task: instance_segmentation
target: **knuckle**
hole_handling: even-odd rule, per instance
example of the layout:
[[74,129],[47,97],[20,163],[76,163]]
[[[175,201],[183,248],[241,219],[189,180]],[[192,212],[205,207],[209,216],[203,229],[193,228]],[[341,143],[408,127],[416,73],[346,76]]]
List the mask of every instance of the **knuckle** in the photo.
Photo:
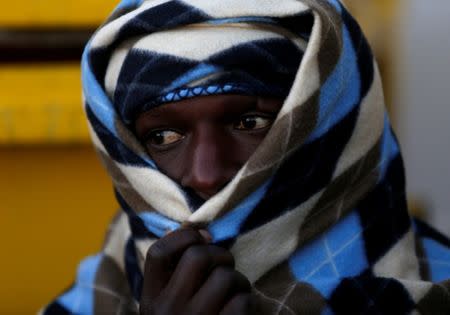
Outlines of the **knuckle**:
[[208,252],[204,246],[190,246],[186,251],[183,258],[185,260],[191,264],[198,265],[206,265],[210,263],[211,262],[211,258]]
[[235,261],[234,257],[230,251],[220,247],[213,245],[209,245],[212,255],[216,256],[220,262],[220,264],[228,265],[232,268],[234,268],[235,262]]
[[191,228],[182,228],[172,233],[172,235],[169,234],[169,236],[175,239],[180,240],[187,243],[201,243],[203,242],[203,238],[199,232]]
[[251,298],[251,295],[246,293],[238,293],[232,297],[225,307],[221,315],[228,314],[226,315],[246,314],[261,314],[260,310],[254,308],[253,302]]
[[246,292],[250,291],[251,287],[249,280],[243,275],[237,271],[233,269],[229,268],[221,268],[218,270],[219,274],[218,276],[221,282],[227,283],[230,289],[235,292]]
[[235,303],[236,308],[243,310],[249,310],[252,308],[251,297],[250,299],[250,294],[237,294],[233,299],[234,305]]
[[174,304],[166,299],[158,299],[154,301],[152,302],[154,303],[147,303],[143,305],[140,305],[140,315],[173,315],[175,311]]
[[147,253],[146,258],[149,261],[155,261],[166,260],[167,258],[167,251],[165,242],[162,240],[160,240],[156,242],[148,249]]
[[174,314],[174,310],[171,304],[167,303],[163,303],[158,306],[157,314],[160,315],[169,315]]
[[179,251],[184,249],[185,247],[192,246],[192,244],[197,244],[202,243],[202,238],[199,232],[191,229],[182,229],[174,232],[162,238],[154,243],[149,249],[146,254],[146,258],[154,261],[165,260],[169,259],[169,256],[174,254]]
[[214,269],[211,276],[214,281],[225,283],[230,283],[234,282],[234,270],[223,266],[219,266],[215,268]]

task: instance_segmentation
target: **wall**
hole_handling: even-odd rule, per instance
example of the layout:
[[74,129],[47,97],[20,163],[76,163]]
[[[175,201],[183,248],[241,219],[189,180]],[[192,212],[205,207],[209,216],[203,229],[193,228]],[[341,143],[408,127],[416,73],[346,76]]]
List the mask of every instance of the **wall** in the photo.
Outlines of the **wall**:
[[[0,225],[0,246],[1,250],[0,269],[0,313],[9,315],[36,314],[41,307],[70,285],[75,276],[77,265],[82,258],[99,250],[109,221],[118,207],[113,196],[111,184],[88,141],[86,123],[82,114],[79,60],[57,61],[46,61],[36,60],[34,46],[46,47],[53,31],[61,38],[61,30],[70,32],[94,30],[115,5],[118,0],[30,0],[2,2],[0,13]],[[19,63],[4,60],[15,60],[15,55],[6,53],[18,48],[24,48],[32,58]],[[71,45],[71,37],[62,41]],[[33,48],[22,47],[24,43]]]
[[450,103],[449,99],[450,83],[450,2],[446,0],[410,0],[403,2],[403,18],[399,24],[400,30],[399,42],[401,49],[397,58],[399,64],[396,114],[396,124],[406,163],[408,190],[412,198],[420,201],[429,212],[429,218],[433,224],[450,235],[450,191],[449,187],[450,171]]
[[73,281],[78,263],[84,257],[97,251],[100,247],[105,233],[106,227],[117,207],[113,196],[111,184],[90,145],[56,146],[41,146],[32,147],[0,147],[0,246],[1,250],[0,269],[0,301],[0,314],[16,315],[27,314],[36,314],[37,310],[70,285]]

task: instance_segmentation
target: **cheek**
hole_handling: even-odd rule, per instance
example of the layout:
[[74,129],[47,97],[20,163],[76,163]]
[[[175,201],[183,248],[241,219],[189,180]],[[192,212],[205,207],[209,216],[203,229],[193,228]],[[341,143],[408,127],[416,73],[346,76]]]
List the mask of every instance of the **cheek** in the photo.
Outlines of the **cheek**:
[[[216,157],[211,157],[215,166],[223,171],[225,177],[233,177],[248,160],[258,147],[263,140],[267,132],[246,133],[244,132],[230,132],[211,141],[210,146],[217,146],[213,151],[217,153]],[[180,184],[185,172],[189,172],[193,160],[192,155],[200,156],[198,152],[194,153],[198,148],[195,143],[188,141],[165,152],[150,153],[150,155],[160,170],[162,172]]]
[[233,147],[228,151],[233,154],[236,161],[242,166],[246,163],[251,156],[256,150],[263,140],[268,132],[258,132],[260,133],[246,134],[241,133],[234,136]]
[[180,182],[183,174],[184,166],[183,161],[186,161],[185,156],[182,152],[177,152],[180,150],[173,150],[162,153],[150,154],[150,155],[160,171],[175,181]]

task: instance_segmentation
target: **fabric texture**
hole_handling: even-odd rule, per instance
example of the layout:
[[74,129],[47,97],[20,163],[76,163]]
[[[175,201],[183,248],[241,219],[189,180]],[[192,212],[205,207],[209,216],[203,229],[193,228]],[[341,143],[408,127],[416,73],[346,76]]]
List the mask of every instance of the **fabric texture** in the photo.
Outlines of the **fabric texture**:
[[110,57],[104,80],[106,91],[123,122],[130,125],[138,114],[165,103],[200,96],[219,94],[237,94],[263,96],[284,99],[289,93],[300,63],[306,44],[306,39],[298,38],[294,41],[287,38],[279,30],[234,23],[208,25],[204,24],[193,25],[146,34],[125,41],[114,50]]
[[[112,223],[101,252],[81,262],[74,285],[43,310],[41,314],[138,314],[146,250],[160,237],[186,222],[205,226],[213,236],[213,242],[229,249],[235,257],[237,270],[247,276],[266,314],[450,314],[450,241],[423,223],[412,221],[407,212],[403,166],[399,148],[385,111],[380,77],[370,49],[358,25],[337,0],[230,0],[140,1],[124,0],[92,38],[85,50],[82,65],[85,107],[94,144],[113,181],[121,211]],[[258,94],[275,85],[286,99],[271,129],[257,150],[227,186],[197,209],[187,193],[176,183],[160,172],[130,129],[130,123],[138,112],[175,100],[200,95],[228,93]],[[262,66],[238,72],[246,62],[242,54],[233,52],[236,47],[255,57]],[[188,38],[222,37],[215,44],[192,46]],[[125,64],[136,69],[137,75],[122,70]],[[273,67],[273,82],[264,76]]]

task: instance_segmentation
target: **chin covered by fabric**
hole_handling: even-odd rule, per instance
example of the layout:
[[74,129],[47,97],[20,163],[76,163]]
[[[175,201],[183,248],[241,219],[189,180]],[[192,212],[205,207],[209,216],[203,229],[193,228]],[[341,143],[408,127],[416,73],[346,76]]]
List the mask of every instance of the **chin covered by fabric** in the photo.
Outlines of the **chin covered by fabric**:
[[[95,34],[86,48],[82,63],[85,105],[94,143],[113,181],[122,210],[112,224],[101,252],[81,263],[74,285],[45,309],[42,314],[138,314],[144,259],[148,247],[165,233],[189,222],[208,227],[215,243],[230,249],[236,259],[236,268],[251,280],[255,294],[268,314],[450,314],[450,241],[422,223],[411,221],[406,208],[402,159],[385,111],[379,74],[368,45],[355,21],[338,1],[310,0],[238,0],[134,1],[128,0],[121,3],[111,17]],[[275,94],[285,96],[285,102],[272,128],[255,153],[225,188],[198,208],[194,210],[188,196],[178,184],[160,173],[132,132],[130,122],[139,111],[186,97],[222,93],[262,94],[278,84],[279,89]],[[227,70],[232,59],[218,57],[237,48],[268,62],[280,62],[274,69],[281,79],[273,81],[261,80],[261,74],[249,69],[241,76]],[[196,46],[179,38],[194,31],[202,38],[223,36],[223,40]],[[161,80],[152,76],[167,60],[180,66]],[[276,47],[282,46],[297,58],[279,58]],[[125,64],[139,72],[130,77],[121,69]],[[173,49],[162,43],[161,39],[173,39]],[[132,59],[135,52],[146,58]]]

